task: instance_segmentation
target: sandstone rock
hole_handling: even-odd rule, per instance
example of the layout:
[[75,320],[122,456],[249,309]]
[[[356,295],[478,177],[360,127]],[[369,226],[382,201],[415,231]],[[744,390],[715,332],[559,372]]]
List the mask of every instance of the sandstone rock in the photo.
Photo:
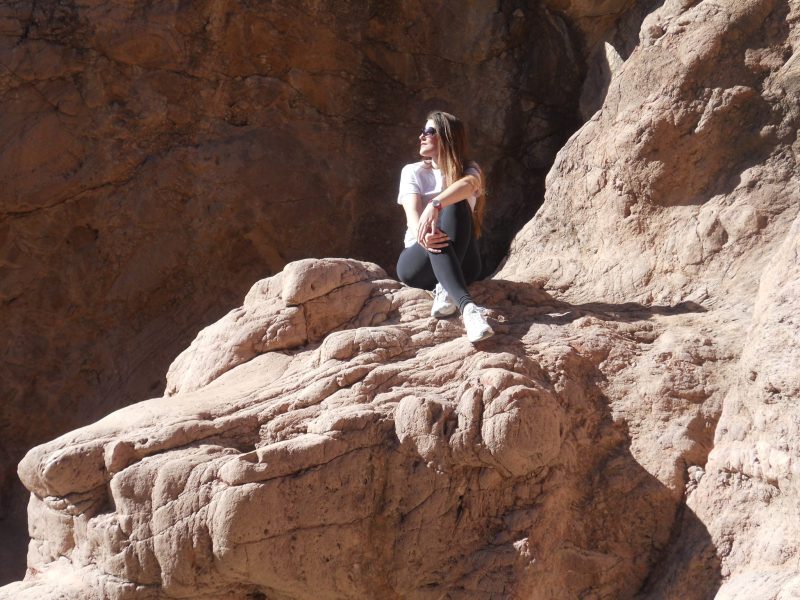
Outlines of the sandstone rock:
[[608,34],[635,4],[632,0],[545,0],[544,4],[552,10],[565,15],[571,24],[580,34],[584,45],[591,50]]
[[707,473],[689,499],[690,506],[708,522],[722,560],[722,571],[727,580],[720,590],[719,598],[741,598],[758,595],[788,597],[800,590],[794,559],[799,553],[800,528],[794,516],[798,492],[796,481],[800,469],[796,442],[798,435],[795,407],[800,391],[800,343],[800,321],[797,316],[797,302],[800,283],[800,218],[797,218],[763,274],[746,343],[736,369],[734,383],[726,396],[712,451],[706,467]]
[[[632,451],[635,460],[677,494],[689,494],[665,557],[640,591],[641,597],[676,598],[790,597],[796,589],[795,532],[787,507],[797,500],[777,482],[792,469],[791,412],[779,399],[796,395],[798,331],[788,314],[796,312],[796,224],[798,187],[796,134],[800,115],[793,72],[798,41],[796,4],[767,1],[741,1],[726,4],[666,2],[643,18],[639,45],[615,73],[600,111],[566,144],[549,175],[545,205],[514,241],[510,257],[499,276],[518,281],[538,279],[561,300],[572,302],[643,302],[672,322],[667,330],[647,340],[620,362],[614,348],[603,368],[615,417],[628,423]],[[681,307],[695,310],[681,317],[675,313]]]
[[[483,249],[489,271],[502,259],[511,237],[540,204],[544,176],[559,146],[575,127],[580,62],[562,19],[537,6],[510,7],[501,2],[391,3],[370,1],[244,3],[212,0],[192,2],[13,2],[0,6],[0,232],[0,325],[8,347],[0,368],[4,410],[0,427],[1,537],[11,539],[7,524],[23,521],[25,496],[13,469],[26,450],[129,403],[162,393],[165,368],[199,330],[231,310],[254,281],[279,272],[289,262],[310,257],[353,256],[377,262],[390,273],[401,248],[405,219],[395,200],[400,166],[416,159],[416,134],[428,109],[444,106],[469,122],[474,151],[488,175],[494,209],[487,219]],[[13,551],[0,550],[0,582],[9,578],[3,571],[17,556],[15,577],[22,576],[22,539]],[[297,312],[287,308],[282,323],[293,323]],[[30,419],[30,406],[36,406],[40,418]]]
[[[611,85],[605,105],[568,143],[550,174],[546,204],[517,239],[501,276],[545,278],[552,289],[570,290],[570,299],[636,300],[672,304],[685,300],[705,300],[712,290],[723,289],[729,293],[713,297],[713,304],[731,296],[752,299],[765,259],[763,240],[782,235],[794,209],[790,200],[797,192],[792,153],[798,108],[795,97],[785,92],[783,61],[770,77],[769,67],[745,60],[746,50],[767,46],[763,54],[787,56],[785,10],[773,2],[737,2],[725,11],[705,2],[687,10],[679,3],[669,2],[646,18],[645,24],[664,21],[667,33],[658,39],[643,41]],[[741,49],[741,55],[730,49],[721,50],[724,43]],[[577,238],[563,235],[564,231],[576,232]],[[534,239],[538,250],[527,250]]]
[[[242,307],[231,312],[218,322],[202,331],[190,347],[175,360],[167,374],[167,394],[193,390],[208,384],[226,371],[260,354],[275,350],[283,350],[303,345],[310,341],[317,341],[330,331],[357,316],[364,320],[379,322],[386,316],[374,313],[379,307],[373,303],[370,316],[360,314],[372,290],[368,278],[385,277],[385,273],[376,265],[366,265],[355,261],[322,259],[318,261],[305,260],[292,263],[280,274],[255,286],[248,295]],[[308,310],[298,306],[308,303]],[[324,302],[313,302],[324,296]]]
[[[34,495],[30,509],[31,527],[30,580],[4,589],[23,598],[47,594],[47,581],[65,565],[57,557],[68,556],[85,597],[178,598],[200,591],[209,597],[234,598],[257,592],[286,598],[355,597],[504,597],[510,588],[521,594],[632,594],[666,543],[677,501],[675,494],[632,460],[624,428],[614,424],[600,389],[599,368],[613,337],[631,344],[646,323],[623,330],[553,300],[529,283],[486,282],[475,289],[480,300],[492,308],[499,335],[477,348],[466,341],[459,320],[439,321],[428,317],[430,296],[382,278],[376,266],[344,260],[294,262],[281,274],[255,285],[244,303],[250,317],[222,320],[232,344],[223,349],[207,330],[172,368],[174,395],[127,407],[89,426],[30,451],[20,466],[20,476]],[[317,345],[304,339],[281,354],[266,348],[254,351],[250,342],[259,323],[263,334],[286,307],[287,288],[301,310],[338,311],[337,292],[359,284],[369,285],[371,302],[360,299],[353,306],[362,321],[341,323]],[[577,312],[555,328],[550,312]],[[618,509],[629,518],[610,525]],[[277,353],[284,362],[265,370]]]
[[797,592],[796,414],[800,219],[798,215],[796,55],[798,6],[776,0],[735,0],[727,4],[666,0],[643,17],[636,47],[616,70],[600,110],[566,143],[549,174],[545,206],[515,239],[508,261],[493,279],[474,285],[475,298],[489,309],[497,335],[475,347],[466,341],[458,319],[432,320],[428,293],[399,286],[372,264],[338,259],[298,262],[252,287],[241,307],[206,330],[170,370],[170,396],[147,400],[29,451],[19,473],[31,493],[28,579],[0,589],[0,598],[288,598],[717,598],[791,597]]

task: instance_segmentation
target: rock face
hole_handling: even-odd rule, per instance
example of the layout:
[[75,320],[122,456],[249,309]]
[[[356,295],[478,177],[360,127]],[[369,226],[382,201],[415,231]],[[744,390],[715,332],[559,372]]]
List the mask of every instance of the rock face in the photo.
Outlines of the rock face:
[[[270,598],[371,598],[506,597],[510,590],[521,597],[578,597],[591,592],[620,598],[634,593],[667,540],[683,486],[670,489],[633,460],[624,428],[617,426],[604,395],[600,365],[629,359],[640,339],[654,337],[652,323],[626,323],[627,315],[599,318],[599,312],[563,304],[529,283],[486,282],[475,291],[493,311],[499,336],[477,350],[465,340],[459,320],[438,321],[429,317],[430,295],[402,287],[374,265],[342,260],[292,262],[281,274],[255,284],[241,307],[204,331],[170,368],[168,396],[125,408],[98,422],[31,451],[20,466],[21,479],[34,492],[28,513],[34,527],[28,567],[40,576],[6,589],[18,599],[59,592],[84,598],[243,598],[259,592]],[[75,592],[62,588],[67,578],[76,580]]]
[[[798,594],[798,534],[792,510],[799,499],[792,483],[797,441],[794,425],[800,328],[796,319],[798,275],[798,121],[799,117],[798,4],[768,0],[727,3],[666,2],[642,20],[639,46],[616,71],[603,106],[561,152],[549,176],[545,205],[516,239],[500,277],[521,281],[540,280],[562,300],[572,302],[638,302],[648,305],[702,307],[703,312],[672,319],[670,327],[654,340],[645,358],[611,376],[605,390],[630,430],[632,453],[638,463],[663,482],[686,482],[686,501],[663,559],[641,590],[644,597],[784,598]],[[650,410],[664,422],[654,427]]]
[[602,107],[564,146],[548,176],[545,204],[515,239],[505,265],[493,279],[475,285],[474,294],[489,310],[497,335],[475,347],[466,342],[459,319],[431,319],[429,294],[401,286],[375,264],[348,259],[300,260],[253,286],[240,307],[205,329],[171,365],[164,397],[141,402],[29,451],[18,470],[31,493],[27,579],[0,589],[0,598],[130,599],[493,598],[787,598],[800,593],[796,475],[800,348],[800,237],[798,156],[800,5],[776,0],[732,0],[729,4],[668,0],[602,34],[616,40],[639,20],[638,41],[624,60],[606,65],[611,76]]
[[[4,410],[0,430],[0,536],[8,541],[14,521],[22,523],[25,493],[16,481],[15,465],[29,448],[135,401],[162,393],[165,368],[198,331],[237,304],[252,282],[280,271],[288,261],[317,256],[355,256],[393,268],[404,230],[403,213],[394,202],[401,165],[416,159],[416,137],[427,110],[439,106],[460,114],[471,126],[475,156],[484,163],[495,208],[487,224],[483,250],[489,266],[498,264],[511,238],[541,203],[544,176],[558,148],[574,129],[581,69],[565,23],[542,7],[495,2],[395,3],[353,1],[244,3],[219,0],[164,2],[4,2],[0,10],[0,178],[4,193],[0,213],[0,326],[7,342],[0,374]],[[15,577],[22,576],[24,535],[18,546],[1,545],[0,574],[16,559]],[[30,419],[29,406],[37,406],[37,419]]]

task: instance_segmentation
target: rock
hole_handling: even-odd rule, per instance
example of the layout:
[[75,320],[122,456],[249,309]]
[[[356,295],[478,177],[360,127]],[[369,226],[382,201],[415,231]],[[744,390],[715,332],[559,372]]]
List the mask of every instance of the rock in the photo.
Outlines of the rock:
[[688,468],[688,472],[690,481],[697,483],[701,481],[705,473],[704,469],[695,465]]
[[[108,3],[6,2],[0,10],[0,182],[4,191],[0,217],[0,324],[8,348],[0,372],[4,386],[0,462],[2,538],[19,540],[0,559],[0,581],[23,574],[24,529],[14,534],[8,528],[23,521],[26,494],[15,478],[14,466],[29,448],[140,399],[162,395],[165,369],[199,331],[236,307],[252,282],[279,273],[288,262],[323,256],[353,256],[372,261],[391,273],[402,245],[405,219],[395,201],[401,166],[416,159],[417,133],[428,110],[440,107],[457,113],[469,124],[473,151],[487,174],[494,210],[488,215],[482,247],[488,273],[499,263],[512,237],[541,202],[544,176],[563,140],[575,129],[580,62],[562,19],[537,6],[507,7],[501,2],[472,2],[470,6],[396,5],[374,2],[179,3],[160,0],[143,7],[131,1]],[[271,322],[273,349],[286,348],[307,336],[314,340],[333,323],[309,323],[306,334],[289,334],[302,317],[291,307]],[[41,418],[30,419],[29,406],[36,406]]]
[[599,1],[585,0],[545,0],[544,4],[551,10],[565,15],[571,24],[579,33],[585,46],[591,49],[595,47],[599,41],[608,35],[618,23],[630,10],[635,3],[630,0],[603,0]]
[[[318,261],[305,260],[292,263],[279,275],[256,285],[248,295],[243,306],[202,331],[190,347],[173,362],[167,374],[167,394],[171,395],[181,391],[191,391],[209,383],[230,369],[264,352],[289,349],[304,345],[310,341],[317,341],[332,330],[360,314],[374,287],[368,278],[385,278],[385,273],[376,265],[365,265],[356,261],[322,259]],[[376,313],[377,305],[372,303],[370,314],[361,317],[377,323],[386,318],[384,313]],[[319,298],[325,298],[322,302],[313,302]]]
[[[565,307],[528,283],[487,282],[476,287],[477,298],[490,307],[502,333],[478,348],[466,341],[459,320],[438,321],[429,317],[430,296],[385,279],[374,264],[331,259],[296,263],[250,290],[237,320],[226,315],[218,325],[225,336],[201,332],[188,354],[179,357],[171,370],[173,395],[127,407],[91,425],[30,451],[20,466],[20,478],[35,494],[30,506],[32,540],[28,581],[3,590],[31,597],[46,593],[49,577],[65,568],[59,557],[68,556],[87,597],[181,597],[201,588],[209,597],[236,598],[255,591],[309,599],[326,588],[332,597],[372,597],[377,594],[408,598],[447,594],[504,596],[511,581],[516,589],[566,590],[571,595],[590,593],[628,594],[641,581],[667,541],[677,498],[631,458],[624,429],[611,420],[597,378],[608,336],[632,340],[638,325],[625,332],[580,318],[553,329],[547,315]],[[252,345],[256,330],[267,331],[287,307],[287,296],[301,312],[345,309],[360,316],[322,333],[322,344],[305,340],[282,351]],[[369,299],[338,305],[341,290],[362,284],[371,286]],[[622,510],[630,518],[608,529],[591,526]],[[563,576],[576,568],[584,575],[574,579]],[[488,563],[491,575],[475,576]]]
[[796,218],[782,243],[776,250],[762,276],[745,345],[736,369],[734,382],[725,398],[713,448],[709,456],[706,472],[691,500],[691,506],[706,522],[721,552],[723,571],[727,578],[719,593],[721,598],[742,598],[749,594],[768,594],[778,597],[788,597],[797,590],[797,579],[789,563],[797,553],[800,530],[791,515],[797,500],[798,458],[795,441],[800,433],[794,424],[796,399],[800,393],[800,376],[796,367],[800,362],[800,321],[797,317],[797,301],[800,285],[800,218]]
[[[670,1],[647,16],[645,23],[663,22],[667,34],[637,47],[611,85],[603,108],[574,136],[559,155],[549,178],[545,205],[518,237],[500,277],[546,280],[549,288],[567,291],[571,299],[676,303],[693,297],[703,289],[728,289],[742,297],[753,297],[766,257],[755,249],[763,240],[782,236],[792,211],[790,199],[797,191],[790,155],[798,108],[794,98],[784,94],[783,62],[760,93],[765,67],[755,68],[740,56],[721,51],[721,44],[737,44],[742,50],[766,46],[772,54],[784,52],[784,14],[770,2],[737,2],[729,12],[703,2],[688,9]],[[702,53],[674,61],[675,52],[708,46]],[[728,242],[742,230],[733,221],[748,222],[747,233],[734,244]],[[764,137],[763,130],[783,131],[782,137]],[[579,239],[563,235],[564,230],[580,232]],[[534,239],[537,251],[527,251]],[[591,218],[592,229],[582,225]]]
[[601,107],[560,152],[548,178],[545,205],[517,237],[499,277],[515,281],[540,280],[559,300],[596,307],[636,301],[657,310],[656,336],[617,360],[618,343],[603,366],[614,416],[629,424],[631,453],[642,466],[678,495],[689,494],[672,542],[640,593],[642,598],[789,597],[796,588],[793,561],[797,553],[789,506],[797,500],[789,483],[794,459],[789,398],[797,398],[796,350],[800,336],[790,315],[796,312],[797,202],[796,136],[800,114],[792,71],[797,43],[796,6],[772,1],[738,1],[721,8],[710,3],[667,2],[644,17],[640,44],[614,74]]
[[[598,111],[563,147],[549,173],[544,206],[519,233],[500,272],[471,288],[476,300],[487,307],[497,335],[477,346],[466,342],[459,319],[433,320],[428,292],[402,287],[371,263],[342,259],[298,262],[253,286],[240,307],[203,332],[170,371],[170,395],[141,402],[30,450],[18,470],[31,495],[28,578],[0,589],[0,598],[230,598],[532,598],[712,598],[791,597],[798,589],[797,477],[798,311],[800,220],[798,213],[796,59],[798,7],[773,0],[736,0],[728,4],[668,0],[618,23],[617,36],[640,17],[637,44],[613,74]],[[166,39],[136,48],[149,61],[167,60]]]

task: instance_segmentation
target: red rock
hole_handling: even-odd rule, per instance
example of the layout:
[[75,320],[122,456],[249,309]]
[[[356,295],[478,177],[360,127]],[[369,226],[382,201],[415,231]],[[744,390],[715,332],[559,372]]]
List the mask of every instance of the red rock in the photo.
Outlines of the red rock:
[[[134,2],[59,4],[5,3],[0,9],[0,260],[0,323],[8,350],[0,369],[4,385],[0,467],[2,526],[23,520],[26,494],[16,480],[13,467],[27,449],[140,399],[162,394],[166,367],[200,330],[234,308],[253,282],[281,271],[290,261],[323,256],[351,256],[376,262],[391,273],[402,245],[404,218],[395,201],[401,165],[415,160],[416,136],[427,111],[437,106],[456,112],[470,125],[474,150],[489,176],[495,209],[487,220],[483,249],[490,269],[503,257],[510,239],[541,202],[542,179],[560,144],[575,126],[579,69],[562,21],[542,8],[525,9],[521,17],[495,3],[472,3],[469,9],[414,3],[405,6],[357,2],[305,3],[161,2],[144,5]],[[0,555],[0,582],[22,575],[24,533],[17,524],[17,544]],[[310,323],[312,340],[330,324]],[[540,65],[535,72],[526,68],[534,59]],[[32,405],[40,416],[29,418]],[[535,56],[528,50],[537,39]]]
[[[562,148],[549,174],[544,206],[516,237],[508,259],[495,278],[474,285],[475,298],[488,308],[497,335],[476,347],[465,340],[459,319],[431,319],[429,294],[403,287],[372,263],[335,259],[298,261],[253,286],[240,307],[205,329],[169,369],[169,395],[135,404],[29,451],[18,470],[32,497],[28,578],[1,589],[0,598],[241,598],[255,594],[293,598],[579,598],[718,598],[789,597],[798,590],[795,469],[800,326],[796,318],[800,260],[796,156],[798,107],[793,49],[797,44],[797,7],[772,0],[736,0],[730,3],[666,1],[641,18],[635,50],[614,68],[602,107]],[[602,36],[623,35],[635,17]],[[391,39],[383,23],[370,23],[370,30]],[[570,2],[558,8],[579,13],[587,6]]]

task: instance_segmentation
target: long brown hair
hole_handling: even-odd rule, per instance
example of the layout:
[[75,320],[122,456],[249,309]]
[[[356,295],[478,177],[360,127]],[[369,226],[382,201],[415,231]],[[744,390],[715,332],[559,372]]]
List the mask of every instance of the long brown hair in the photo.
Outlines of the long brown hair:
[[453,115],[442,111],[433,111],[428,114],[427,119],[432,121],[439,137],[439,154],[436,160],[442,173],[445,188],[464,176],[465,169],[469,167],[478,170],[479,176],[479,189],[476,194],[476,203],[473,213],[473,230],[476,237],[480,237],[485,205],[485,188],[483,174],[478,164],[467,158],[467,144],[466,131],[462,121]]

